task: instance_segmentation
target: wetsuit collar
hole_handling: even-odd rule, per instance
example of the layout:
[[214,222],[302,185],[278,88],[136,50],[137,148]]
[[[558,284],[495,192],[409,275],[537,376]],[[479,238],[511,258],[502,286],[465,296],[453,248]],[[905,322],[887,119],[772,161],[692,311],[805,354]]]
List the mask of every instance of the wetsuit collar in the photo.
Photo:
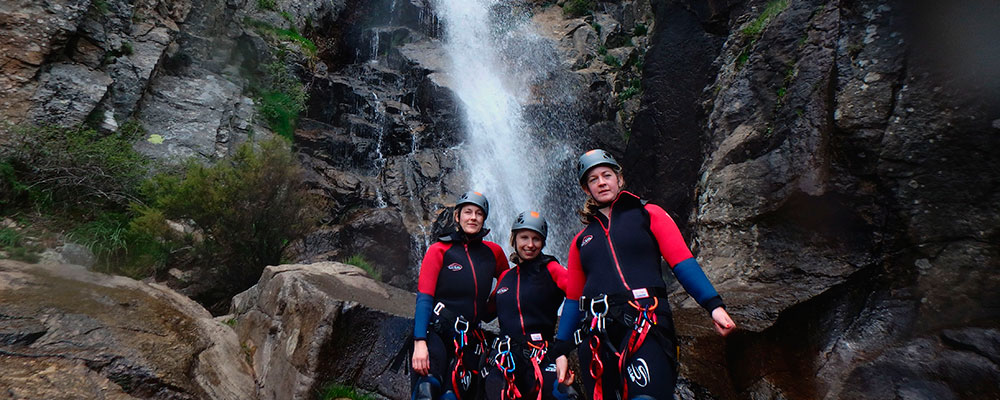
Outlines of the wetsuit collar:
[[[642,204],[642,199],[636,195],[626,190],[622,190],[616,197],[608,206],[612,208],[612,211],[616,207],[629,207]],[[599,212],[590,218],[598,218],[598,217],[606,219],[603,213]]]
[[545,267],[549,262],[558,260],[554,257],[543,253],[536,257],[534,259],[522,262],[517,265],[519,267],[535,270],[541,269]]
[[466,234],[461,231],[456,231],[449,234],[440,237],[438,241],[445,242],[453,242],[468,243],[476,241],[481,241],[491,230],[484,228],[475,234],[471,235]]

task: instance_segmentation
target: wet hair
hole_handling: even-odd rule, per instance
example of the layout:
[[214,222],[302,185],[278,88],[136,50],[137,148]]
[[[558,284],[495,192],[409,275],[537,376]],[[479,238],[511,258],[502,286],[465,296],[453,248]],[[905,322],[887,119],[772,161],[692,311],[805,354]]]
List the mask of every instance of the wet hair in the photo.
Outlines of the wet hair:
[[[587,193],[587,184],[582,182],[581,187],[584,191],[586,195],[586,199],[582,207],[577,212],[580,218],[580,220],[584,225],[588,225],[591,217],[595,216],[603,206],[596,201],[591,195]],[[625,190],[626,183],[621,170],[619,169],[612,169],[617,175],[621,183],[619,189],[620,191]]]
[[[517,264],[521,264],[522,261],[520,257],[517,252],[516,239],[516,233],[526,229],[519,229],[519,230],[511,232],[509,242],[514,251],[508,255],[508,259],[513,263]],[[543,237],[542,245],[540,250],[544,249],[546,242]],[[539,250],[539,257],[543,253]]]

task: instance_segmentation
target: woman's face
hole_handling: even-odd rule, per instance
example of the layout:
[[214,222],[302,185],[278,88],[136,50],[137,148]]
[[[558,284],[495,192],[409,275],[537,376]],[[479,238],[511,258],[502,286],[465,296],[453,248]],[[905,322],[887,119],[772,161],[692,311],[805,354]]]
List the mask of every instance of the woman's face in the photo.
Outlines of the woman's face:
[[471,204],[466,204],[461,207],[456,221],[463,232],[470,235],[478,233],[482,228],[485,217],[483,210],[478,206]]
[[621,189],[621,179],[618,173],[608,166],[601,165],[593,168],[587,173],[586,182],[586,189],[589,195],[600,204],[606,204],[612,202],[618,195]]
[[515,232],[515,249],[519,257],[524,261],[532,260],[538,256],[544,246],[544,240],[539,233],[528,229],[522,229]]

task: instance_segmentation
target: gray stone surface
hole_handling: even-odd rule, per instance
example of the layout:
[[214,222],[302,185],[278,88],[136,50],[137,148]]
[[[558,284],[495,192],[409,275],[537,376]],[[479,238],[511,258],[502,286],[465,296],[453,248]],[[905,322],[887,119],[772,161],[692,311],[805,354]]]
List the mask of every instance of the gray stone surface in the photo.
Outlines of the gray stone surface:
[[140,114],[141,122],[149,135],[159,135],[159,139],[148,138],[135,144],[137,150],[151,157],[173,163],[180,163],[189,158],[213,159],[222,156],[217,149],[217,137],[220,131],[225,130],[232,124],[239,124],[237,108],[243,104],[240,98],[242,91],[239,86],[215,74],[208,74],[201,78],[188,77],[164,76],[154,80],[149,89],[149,94],[144,98]]
[[339,263],[323,263],[273,266],[267,268],[256,286],[234,297],[230,312],[235,315],[237,332],[251,359],[261,399],[312,399],[322,385],[334,381],[358,387],[392,399],[409,399],[409,362],[405,345],[412,329],[413,294],[372,280],[356,267]]
[[58,63],[50,66],[39,77],[39,87],[30,100],[36,105],[28,113],[28,119],[38,124],[72,126],[82,123],[106,94],[109,86],[113,81],[106,73],[93,70],[83,65],[75,64]]
[[0,360],[4,373],[0,375],[0,384],[13,399],[68,398],[104,398],[121,399],[144,398],[199,399],[255,399],[256,395],[250,368],[244,360],[234,330],[213,320],[206,310],[189,299],[161,286],[141,283],[131,279],[89,272],[80,266],[64,264],[43,264],[33,265],[0,259],[0,350],[4,355]]

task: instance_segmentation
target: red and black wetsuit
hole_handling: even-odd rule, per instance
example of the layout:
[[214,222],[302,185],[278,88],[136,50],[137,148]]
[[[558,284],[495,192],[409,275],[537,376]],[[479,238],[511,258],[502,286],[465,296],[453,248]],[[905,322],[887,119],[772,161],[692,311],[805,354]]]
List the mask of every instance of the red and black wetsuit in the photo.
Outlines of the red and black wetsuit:
[[[542,254],[535,258],[519,264],[501,274],[493,293],[501,337],[510,337],[511,352],[507,357],[513,357],[514,372],[504,371],[496,366],[488,366],[484,373],[486,380],[486,399],[510,399],[508,384],[512,381],[524,399],[553,399],[553,385],[556,380],[555,359],[560,353],[551,351],[558,311],[564,300],[569,300],[567,309],[576,310],[579,291],[567,290],[570,285],[567,270],[558,263],[554,257]],[[564,310],[564,323],[574,326],[579,314],[575,312],[569,317]]]
[[[583,288],[582,308],[590,310],[589,300],[605,295],[619,299],[634,321],[640,307],[656,307],[647,316],[655,319],[657,333],[645,336],[652,340],[642,340],[641,345],[631,346],[633,327],[620,322],[607,324],[606,344],[589,340],[580,345],[579,352],[583,370],[592,358],[592,347],[598,348],[597,363],[591,362],[590,373],[583,373],[584,384],[595,399],[615,399],[619,393],[626,392],[628,398],[646,394],[655,398],[672,395],[676,378],[676,352],[673,326],[669,305],[665,300],[665,283],[661,277],[660,258],[665,259],[681,285],[708,312],[724,304],[722,300],[706,277],[685,243],[676,225],[663,209],[655,205],[645,203],[632,193],[623,190],[610,207],[610,218],[599,212],[590,218],[589,223],[572,241],[569,253],[568,268],[572,282],[585,281]],[[617,357],[612,350],[620,352],[628,348],[625,357]],[[603,393],[593,393],[598,385]]]
[[[509,267],[501,248],[496,244],[482,239],[489,231],[484,229],[474,236],[458,232],[442,237],[428,249],[421,264],[415,313],[414,338],[426,340],[430,359],[430,376],[439,383],[441,392],[454,390],[453,377],[456,350],[455,345],[456,336],[454,319],[445,320],[444,316],[461,316],[467,321],[470,328],[468,340],[473,341],[472,330],[477,328],[482,318],[492,313],[487,311],[487,302],[494,279]],[[478,357],[468,350],[460,362],[469,370],[478,370]],[[460,395],[467,387],[454,391]]]

